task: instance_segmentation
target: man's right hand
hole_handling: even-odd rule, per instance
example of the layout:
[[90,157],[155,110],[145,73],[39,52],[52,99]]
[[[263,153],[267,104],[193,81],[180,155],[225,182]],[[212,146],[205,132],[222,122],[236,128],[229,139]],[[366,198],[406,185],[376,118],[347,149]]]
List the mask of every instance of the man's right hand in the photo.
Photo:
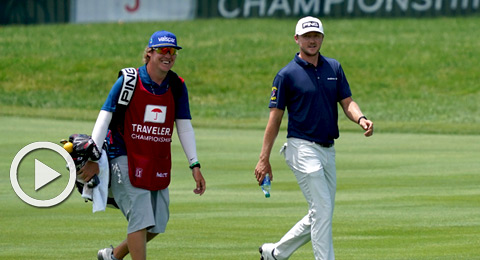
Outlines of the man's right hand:
[[261,185],[266,174],[269,174],[270,180],[273,181],[273,176],[271,166],[268,160],[259,160],[255,169],[255,175],[259,185]]

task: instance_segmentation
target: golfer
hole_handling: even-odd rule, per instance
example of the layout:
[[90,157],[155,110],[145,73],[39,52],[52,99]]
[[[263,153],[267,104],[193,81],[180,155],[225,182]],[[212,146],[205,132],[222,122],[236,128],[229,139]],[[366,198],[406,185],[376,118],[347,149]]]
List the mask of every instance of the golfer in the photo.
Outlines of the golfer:
[[309,208],[307,215],[302,219],[276,243],[267,243],[262,245],[259,250],[263,260],[280,260],[287,259],[301,246],[311,241],[315,259],[319,260],[323,259],[334,260],[334,253],[332,235],[332,220],[336,188],[336,174],[334,140],[339,138],[337,101],[348,118],[362,127],[367,137],[373,135],[373,123],[364,116],[356,102],[353,101],[351,91],[343,70],[339,62],[334,59],[325,57],[319,52],[324,39],[323,25],[319,19],[312,17],[304,17],[297,22],[294,38],[300,49],[291,62],[279,71],[274,79],[269,106],[270,113],[264,136],[260,157],[255,169],[256,179],[260,185],[267,173],[273,181],[273,174],[269,159],[274,142],[278,134],[284,112],[288,108],[288,118],[287,141],[282,149],[286,162],[293,172],[308,204]]
[[[175,123],[178,136],[189,163],[196,186],[193,193],[201,195],[205,192],[206,186],[197,157],[195,137],[191,121],[187,89],[183,79],[171,70],[177,58],[177,51],[181,49],[174,34],[167,31],[157,31],[152,35],[144,52],[144,65],[137,69],[131,69],[117,79],[100,112],[93,130],[92,137],[97,144],[107,140],[111,177],[111,188],[115,201],[128,221],[127,238],[116,247],[105,248],[98,251],[98,260],[109,260],[122,259],[129,253],[132,260],[146,260],[146,243],[165,230],[169,217],[169,186],[171,175],[171,142]],[[98,173],[98,165],[94,162],[88,162],[80,175],[88,181],[94,174]],[[138,71],[135,90],[127,106],[122,106],[126,101],[132,87],[132,77]]]

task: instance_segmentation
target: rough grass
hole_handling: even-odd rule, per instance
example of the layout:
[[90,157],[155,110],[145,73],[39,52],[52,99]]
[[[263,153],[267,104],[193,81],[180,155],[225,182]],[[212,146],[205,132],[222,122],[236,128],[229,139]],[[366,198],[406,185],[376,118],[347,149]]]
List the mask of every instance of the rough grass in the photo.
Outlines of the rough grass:
[[[142,52],[152,32],[163,28],[176,33],[180,44],[184,49],[180,52],[174,69],[185,79],[189,89],[192,112],[199,125],[230,127],[260,127],[268,116],[267,104],[273,79],[277,71],[289,62],[298,48],[293,39],[293,29],[296,21],[292,19],[257,19],[201,20],[147,23],[26,26],[1,27],[0,51],[0,114],[5,115],[94,120],[121,68],[142,65]],[[376,122],[378,131],[477,134],[480,121],[480,98],[479,75],[476,70],[480,51],[480,44],[475,33],[480,17],[464,18],[392,19],[324,19],[326,38],[321,51],[324,55],[338,59],[342,64],[353,91],[354,98],[368,117]]]

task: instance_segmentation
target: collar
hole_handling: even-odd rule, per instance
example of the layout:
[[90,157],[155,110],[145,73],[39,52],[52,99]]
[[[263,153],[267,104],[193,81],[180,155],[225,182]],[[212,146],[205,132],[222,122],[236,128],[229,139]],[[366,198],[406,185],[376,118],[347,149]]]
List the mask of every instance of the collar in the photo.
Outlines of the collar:
[[[294,61],[298,64],[303,67],[311,66],[315,66],[314,65],[306,61],[299,57],[299,52],[297,52],[294,58]],[[323,56],[320,54],[318,57],[317,67],[321,67],[323,64]]]
[[154,88],[157,88],[161,86],[167,86],[169,81],[169,74],[171,73],[167,73],[167,75],[161,84],[162,85],[159,85],[151,79],[147,71],[146,64],[144,64],[144,65],[140,67],[138,71],[139,71],[140,79],[142,80],[142,84],[146,85],[150,85]]

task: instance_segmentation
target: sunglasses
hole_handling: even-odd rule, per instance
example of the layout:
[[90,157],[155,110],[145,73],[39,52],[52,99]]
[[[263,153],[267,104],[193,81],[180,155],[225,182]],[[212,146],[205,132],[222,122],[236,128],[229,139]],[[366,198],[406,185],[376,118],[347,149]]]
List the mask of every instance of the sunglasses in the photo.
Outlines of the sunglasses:
[[176,54],[177,50],[177,49],[170,47],[164,47],[162,48],[154,48],[155,51],[159,54],[167,55],[166,54],[168,53],[173,56],[174,55]]

